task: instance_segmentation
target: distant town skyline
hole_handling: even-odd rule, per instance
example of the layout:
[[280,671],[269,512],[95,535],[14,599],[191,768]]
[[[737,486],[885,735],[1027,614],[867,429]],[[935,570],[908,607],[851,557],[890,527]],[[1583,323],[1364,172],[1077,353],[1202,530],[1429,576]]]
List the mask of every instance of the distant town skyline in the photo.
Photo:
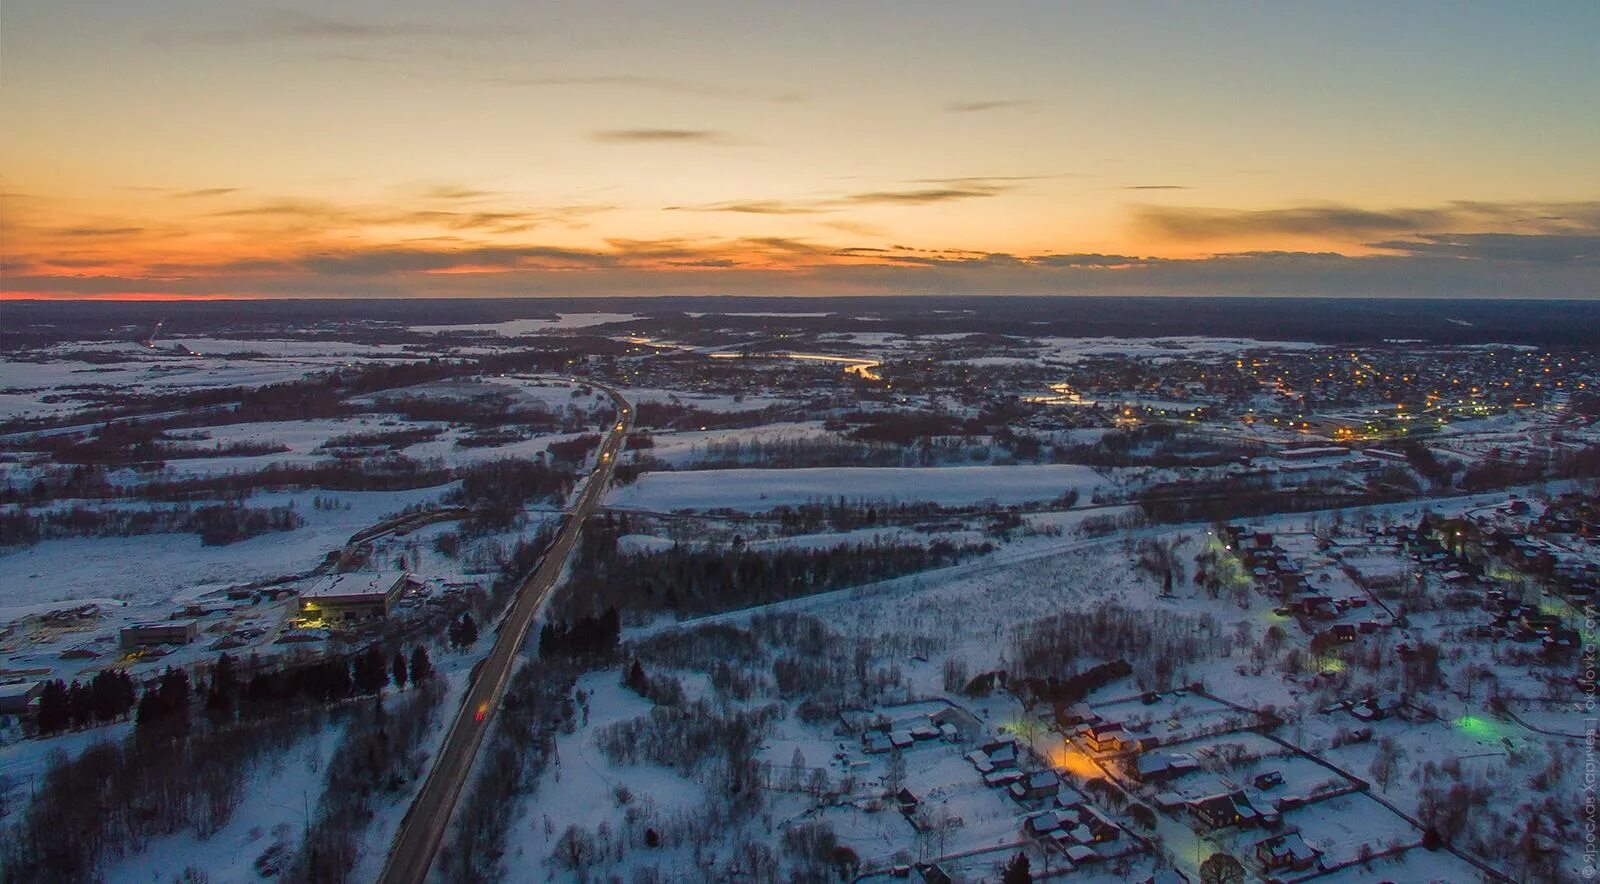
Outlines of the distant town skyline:
[[0,298],[80,298],[954,294],[1325,295],[1600,298],[1600,4],[1579,0],[1527,4],[1377,3],[674,3],[350,2],[333,5],[154,0],[137,4],[12,0],[0,10]]

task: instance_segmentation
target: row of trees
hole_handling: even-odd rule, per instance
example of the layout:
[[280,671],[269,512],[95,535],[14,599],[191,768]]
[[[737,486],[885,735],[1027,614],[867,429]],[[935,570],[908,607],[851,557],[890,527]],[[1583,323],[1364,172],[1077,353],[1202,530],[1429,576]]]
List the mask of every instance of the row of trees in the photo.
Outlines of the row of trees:
[[0,546],[30,545],[43,540],[86,537],[120,537],[161,533],[190,533],[199,535],[205,546],[225,545],[267,533],[293,530],[303,525],[304,520],[292,505],[253,509],[235,501],[196,507],[184,505],[140,510],[94,508],[80,505],[62,510],[30,511],[19,506],[0,510]]
[[47,453],[55,463],[120,467],[139,465],[163,466],[168,460],[220,457],[248,457],[283,453],[291,450],[281,442],[266,440],[246,440],[208,445],[190,444],[191,440],[176,439],[148,424],[106,424],[92,438],[81,438],[68,434],[38,437],[28,447]]
[[98,673],[86,683],[74,679],[69,685],[60,679],[46,682],[40,694],[36,724],[40,734],[47,735],[71,728],[79,728],[116,721],[127,716],[135,705],[136,689],[132,678],[123,670],[108,670]]

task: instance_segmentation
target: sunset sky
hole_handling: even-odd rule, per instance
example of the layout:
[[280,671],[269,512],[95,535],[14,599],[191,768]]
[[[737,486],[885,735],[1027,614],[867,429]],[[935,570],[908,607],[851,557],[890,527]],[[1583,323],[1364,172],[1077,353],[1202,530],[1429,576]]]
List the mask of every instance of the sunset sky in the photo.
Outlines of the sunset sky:
[[1600,3],[1594,2],[844,2],[353,2],[271,5],[236,2],[7,0],[0,9],[0,291],[7,297],[324,297],[648,294],[1221,294],[1600,297]]

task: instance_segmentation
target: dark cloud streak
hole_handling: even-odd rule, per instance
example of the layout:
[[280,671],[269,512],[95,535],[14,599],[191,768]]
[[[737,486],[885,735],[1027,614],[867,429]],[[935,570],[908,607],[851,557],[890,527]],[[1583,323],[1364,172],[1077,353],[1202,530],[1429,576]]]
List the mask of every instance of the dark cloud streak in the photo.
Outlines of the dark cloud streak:
[[592,133],[593,140],[609,143],[688,143],[719,144],[729,141],[727,134],[715,130],[662,128],[635,128],[631,129],[605,130]]
[[1564,234],[1600,232],[1600,202],[1549,204],[1458,201],[1435,207],[1401,208],[1375,210],[1339,204],[1322,204],[1260,210],[1245,210],[1159,206],[1138,206],[1133,213],[1135,229],[1165,238],[1196,241],[1285,235],[1351,239],[1379,236],[1405,236],[1488,228],[1512,228],[1506,232],[1537,234]]
[[995,99],[993,100],[963,101],[952,101],[945,104],[943,109],[950,113],[976,113],[1021,107],[1031,104],[1031,101],[1016,99]]

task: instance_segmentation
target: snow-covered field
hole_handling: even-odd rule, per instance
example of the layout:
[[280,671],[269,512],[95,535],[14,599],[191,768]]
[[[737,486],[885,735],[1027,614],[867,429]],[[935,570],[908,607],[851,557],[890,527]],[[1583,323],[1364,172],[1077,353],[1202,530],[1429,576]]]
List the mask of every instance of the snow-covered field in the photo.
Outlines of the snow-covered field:
[[[329,551],[341,548],[352,534],[409,505],[433,502],[449,486],[400,492],[269,492],[253,496],[250,505],[264,507],[293,505],[307,524],[290,532],[273,532],[224,546],[206,546],[192,534],[155,534],[129,537],[51,540],[0,554],[0,621],[11,619],[17,609],[104,596],[140,606],[160,606],[199,587],[215,588],[306,571],[320,563]],[[312,504],[317,496],[336,499],[350,508],[318,509]]]

